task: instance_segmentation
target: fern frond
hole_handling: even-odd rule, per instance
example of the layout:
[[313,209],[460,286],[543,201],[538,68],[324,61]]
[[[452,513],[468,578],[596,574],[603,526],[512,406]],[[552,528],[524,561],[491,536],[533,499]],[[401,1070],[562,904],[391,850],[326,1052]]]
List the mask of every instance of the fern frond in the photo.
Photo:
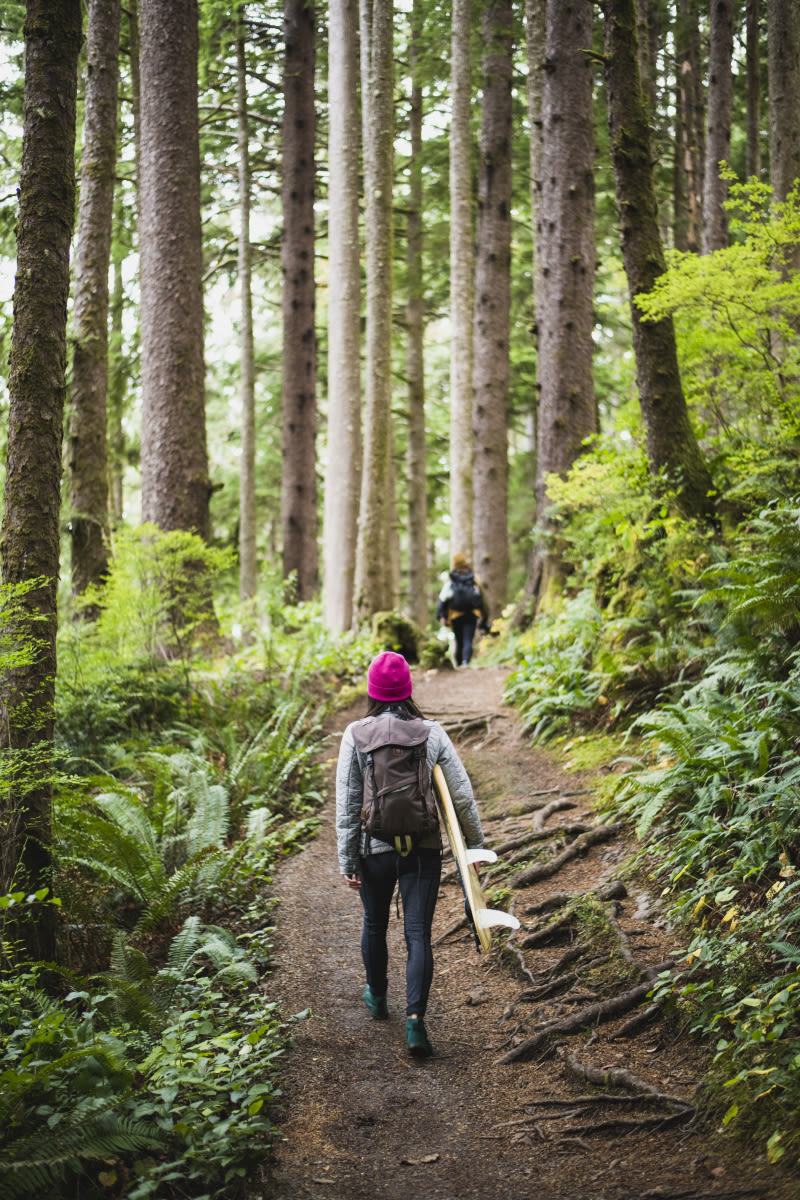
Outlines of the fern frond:
[[79,1123],[59,1125],[52,1129],[22,1138],[5,1146],[0,1157],[0,1192],[10,1200],[58,1194],[58,1186],[70,1170],[74,1171],[76,1161],[106,1160],[116,1155],[163,1146],[166,1142],[165,1135],[149,1124],[120,1117],[110,1109],[87,1117],[82,1113]]

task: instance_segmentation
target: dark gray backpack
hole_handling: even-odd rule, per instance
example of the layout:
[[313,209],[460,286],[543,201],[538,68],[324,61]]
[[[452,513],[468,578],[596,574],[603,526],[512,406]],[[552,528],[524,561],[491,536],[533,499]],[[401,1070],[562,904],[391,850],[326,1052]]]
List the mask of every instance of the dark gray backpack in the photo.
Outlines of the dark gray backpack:
[[356,747],[365,758],[362,816],[362,825],[368,836],[393,845],[405,857],[420,840],[438,830],[439,820],[427,758],[428,725],[419,718],[405,720],[392,714],[364,718],[353,726],[353,737]]

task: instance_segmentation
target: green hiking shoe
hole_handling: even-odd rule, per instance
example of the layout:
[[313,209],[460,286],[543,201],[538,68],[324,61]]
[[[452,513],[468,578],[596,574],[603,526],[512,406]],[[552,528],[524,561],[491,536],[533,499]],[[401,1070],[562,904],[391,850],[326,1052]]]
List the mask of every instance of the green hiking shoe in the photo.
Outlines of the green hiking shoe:
[[406,1040],[410,1054],[415,1057],[427,1057],[432,1055],[433,1050],[427,1034],[423,1019],[408,1017],[406,1023]]
[[370,1012],[373,1018],[377,1020],[383,1020],[388,1019],[388,1009],[386,996],[374,996],[368,984],[363,991],[363,1000]]

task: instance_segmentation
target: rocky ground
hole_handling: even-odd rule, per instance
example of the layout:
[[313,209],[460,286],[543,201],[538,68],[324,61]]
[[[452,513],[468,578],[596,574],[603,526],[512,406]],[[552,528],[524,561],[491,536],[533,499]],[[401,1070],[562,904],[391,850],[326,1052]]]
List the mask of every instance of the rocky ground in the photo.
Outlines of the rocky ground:
[[[311,1010],[296,1026],[296,1045],[286,1058],[282,1081],[284,1104],[277,1117],[283,1136],[252,1194],[268,1200],[408,1200],[408,1196],[455,1200],[536,1197],[543,1200],[674,1200],[681,1198],[787,1200],[800,1196],[800,1178],[768,1166],[762,1155],[724,1141],[693,1107],[706,1069],[701,1048],[656,1011],[637,1029],[653,974],[680,960],[681,943],[660,914],[656,900],[624,870],[634,845],[625,829],[593,844],[598,824],[591,777],[566,770],[552,754],[531,749],[501,701],[504,673],[501,668],[415,673],[414,696],[423,711],[448,726],[472,777],[488,840],[506,861],[521,856],[505,898],[523,924],[507,945],[503,930],[489,955],[479,955],[464,925],[461,891],[447,859],[434,930],[436,967],[426,1024],[436,1053],[430,1060],[410,1059],[405,1048],[403,920],[390,921],[389,1021],[373,1022],[361,1000],[360,901],[341,881],[335,854],[333,794],[338,737],[331,735],[327,774],[329,797],[320,834],[301,854],[284,864],[276,878],[277,910],[275,969],[267,988],[288,1014]],[[339,727],[363,714],[363,705],[342,715]]]

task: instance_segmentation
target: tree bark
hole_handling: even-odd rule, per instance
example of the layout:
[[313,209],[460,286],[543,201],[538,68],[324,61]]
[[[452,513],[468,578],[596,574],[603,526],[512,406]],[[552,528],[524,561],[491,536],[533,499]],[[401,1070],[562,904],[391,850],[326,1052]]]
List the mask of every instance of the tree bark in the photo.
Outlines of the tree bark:
[[[546,528],[547,476],[551,473],[565,474],[582,452],[583,441],[598,430],[593,380],[593,305],[595,258],[594,217],[594,149],[591,76],[592,0],[578,0],[569,4],[548,4],[542,118],[542,186],[537,233],[540,249],[539,295],[537,299],[540,397],[536,497],[540,526]],[[558,548],[541,551],[543,576],[539,582],[540,597],[556,584],[562,570]]]
[[640,293],[650,291],[657,277],[666,269],[658,223],[648,124],[638,74],[634,0],[606,0],[605,5],[605,72],[608,95],[610,136],[624,261],[630,296],[640,405],[645,426],[648,461],[653,475],[663,472],[669,485],[674,488],[680,508],[686,516],[698,517],[712,512],[712,482],[691,426],[680,377],[672,318],[644,323],[634,299]]
[[[0,746],[21,753],[22,768],[0,800],[4,827],[1,861],[0,895],[14,887],[36,888],[50,884],[53,709],[55,688],[61,458],[66,366],[66,311],[69,288],[69,251],[74,219],[75,191],[74,166],[78,53],[82,42],[80,0],[28,0],[24,30],[26,49],[24,109],[17,234],[17,265],[8,384],[9,402],[5,502],[0,539],[3,584],[37,584],[23,599],[19,638],[36,644],[35,660],[2,678]],[[51,961],[55,956],[55,927],[51,909],[46,906],[35,924],[20,926],[18,932],[32,957]]]
[[761,169],[761,84],[760,31],[760,0],[746,0],[746,175],[748,179],[760,177]]
[[508,425],[511,216],[512,64],[513,14],[510,0],[495,0],[483,10],[483,95],[480,133],[475,285],[473,386],[474,390],[473,425],[475,444],[473,533],[475,566],[482,582],[491,617],[499,615],[506,601],[508,581]]
[[208,539],[210,486],[206,442],[202,283],[202,255],[197,85],[198,23],[197,0],[140,0],[141,145],[140,200],[142,415],[142,519],[165,530],[191,530]]
[[451,331],[450,386],[450,554],[462,552],[471,563],[473,551],[473,491],[474,447],[472,425],[473,393],[473,346],[474,246],[470,118],[471,106],[471,0],[453,0],[451,54],[451,105],[449,175],[450,185],[450,309]]
[[795,0],[767,0],[770,176],[774,200],[783,202],[800,174],[800,17]]
[[422,89],[420,77],[419,45],[422,20],[420,0],[413,1],[410,49],[411,92],[409,114],[409,137],[411,150],[406,252],[408,291],[406,306],[406,329],[407,333],[406,370],[408,385],[408,441],[407,445],[408,501],[408,613],[422,629],[429,624],[430,617],[428,597],[426,550],[427,522],[427,484],[425,430],[424,339],[424,289],[423,266]]
[[351,628],[353,617],[353,587],[361,474],[360,248],[359,239],[359,128],[357,102],[357,6],[355,0],[331,0],[328,16],[329,91],[328,312],[328,380],[327,459],[325,483],[323,549],[323,613],[327,627],[339,633]]
[[89,584],[98,584],[106,574],[108,563],[109,500],[107,434],[109,275],[116,161],[117,107],[121,0],[89,0],[88,51],[83,147],[75,263],[75,284],[73,308],[73,356],[69,439],[71,563],[73,595],[79,596]]
[[281,195],[284,229],[281,243],[283,334],[282,377],[283,429],[282,514],[282,558],[284,579],[294,574],[296,600],[307,601],[316,593],[318,580],[316,460],[316,357],[314,257],[315,121],[314,92],[315,47],[315,17],[313,4],[304,0],[285,0],[284,11],[285,44]]
[[359,530],[356,561],[355,614],[359,623],[380,611],[390,610],[394,604],[391,563],[392,468],[391,377],[393,218],[392,208],[394,115],[393,98],[394,71],[393,10],[392,0],[361,0],[361,66],[364,163],[366,285],[366,367],[364,461],[359,516]]
[[712,0],[710,14],[709,69],[703,210],[703,254],[728,245],[728,222],[724,206],[728,193],[728,184],[720,172],[720,162],[730,163],[730,151],[732,96],[733,8],[734,0]]
[[241,466],[239,501],[239,596],[242,603],[252,599],[257,593],[258,570],[256,541],[255,422],[255,366],[252,299],[252,251],[250,231],[251,201],[251,174],[249,144],[250,128],[248,106],[246,30],[241,22],[236,42],[237,64],[237,123],[239,200],[240,222],[238,246],[238,260],[240,323]]

